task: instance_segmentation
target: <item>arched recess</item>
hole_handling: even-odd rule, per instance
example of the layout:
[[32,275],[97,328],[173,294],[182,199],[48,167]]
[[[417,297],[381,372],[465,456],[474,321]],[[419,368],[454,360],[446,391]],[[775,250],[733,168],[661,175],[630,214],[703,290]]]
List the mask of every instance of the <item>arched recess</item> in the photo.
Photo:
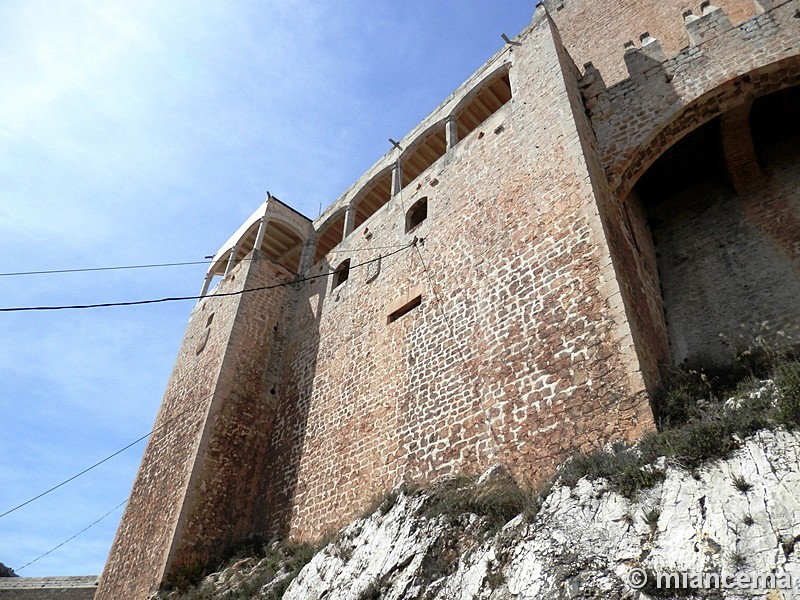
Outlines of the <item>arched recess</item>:
[[334,272],[332,284],[332,290],[338,287],[344,283],[349,279],[350,269],[350,259],[348,258],[341,262],[336,268]]
[[428,197],[422,197],[411,206],[406,213],[405,218],[405,232],[410,233],[420,226],[427,219],[428,213]]
[[[262,239],[259,250],[264,254],[292,272],[298,272],[304,241],[303,234],[297,229],[295,225],[278,214],[273,214],[268,216],[262,235]],[[234,246],[218,254],[214,262],[209,268],[204,283],[202,293],[204,295],[215,286],[220,277],[224,277],[226,273],[249,255],[258,239],[262,221],[256,220],[239,236]]]
[[[268,218],[259,250],[266,255],[295,273],[298,271],[301,252],[302,252],[303,240],[299,232],[290,224],[278,218]],[[239,246],[238,254],[242,257],[246,256],[252,250],[258,235],[259,224],[256,224],[243,239]]]
[[485,78],[467,95],[461,101],[453,112],[457,125],[457,136],[459,141],[464,138],[504,105],[512,98],[512,94],[509,75],[509,65],[504,65]]
[[[678,107],[670,106],[659,118],[659,127],[655,128],[632,148],[615,157],[614,164],[605,164],[605,169],[622,174],[612,182],[617,198],[625,198],[634,185],[654,162],[674,144],[690,132],[714,118],[751,100],[788,88],[800,85],[800,55],[796,55],[729,78],[721,85],[715,85]],[[702,82],[698,82],[693,86],[702,91]]]
[[401,157],[402,183],[403,188],[408,185],[446,153],[447,148],[445,126],[443,121],[434,125],[416,139],[403,153]]
[[[640,353],[652,361],[683,366],[727,366],[734,362],[737,354],[764,342],[773,346],[800,344],[800,206],[800,88],[788,86],[761,86],[762,95],[739,94],[738,99],[730,96],[729,83],[704,95],[685,109],[639,152],[646,167],[631,178],[624,201],[619,204],[618,222],[610,236],[624,239],[626,244],[616,243],[616,257],[637,334]],[[668,132],[677,132],[667,145]]]
[[354,228],[358,227],[362,224],[381,208],[388,203],[391,197],[392,179],[392,171],[393,167],[387,167],[370,180],[357,194],[353,199],[352,204],[356,211],[354,223]]
[[344,231],[345,207],[342,207],[330,216],[317,231],[315,249],[313,263],[315,264],[322,260],[330,251],[342,241]]
[[230,256],[234,249],[230,249],[217,257],[216,261],[209,267],[207,277],[212,278],[222,277],[226,271],[226,267],[230,259]]

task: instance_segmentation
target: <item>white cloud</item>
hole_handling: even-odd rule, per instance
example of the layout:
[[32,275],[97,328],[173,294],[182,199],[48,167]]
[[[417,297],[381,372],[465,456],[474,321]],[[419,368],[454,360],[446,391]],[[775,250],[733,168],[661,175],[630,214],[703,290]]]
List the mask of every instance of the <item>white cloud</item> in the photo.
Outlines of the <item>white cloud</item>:
[[[394,3],[357,0],[347,3],[313,3],[290,0],[255,1],[29,0],[0,3],[0,73],[0,271],[193,260],[215,251],[263,199],[267,189],[311,216],[330,202],[388,149],[386,138],[402,136],[501,44],[498,31],[484,47],[475,44],[487,35],[481,14],[504,14],[512,0],[504,0],[495,7],[454,1]],[[87,466],[150,430],[192,303],[143,308],[98,310],[81,313],[0,314],[0,511]],[[0,521],[0,561],[16,566],[62,541],[114,506],[128,494],[143,446],[137,447],[69,486]],[[197,293],[204,269],[194,267],[98,275],[0,278],[0,305],[11,306],[139,299]],[[117,515],[26,571],[25,575],[99,573],[117,521]]]

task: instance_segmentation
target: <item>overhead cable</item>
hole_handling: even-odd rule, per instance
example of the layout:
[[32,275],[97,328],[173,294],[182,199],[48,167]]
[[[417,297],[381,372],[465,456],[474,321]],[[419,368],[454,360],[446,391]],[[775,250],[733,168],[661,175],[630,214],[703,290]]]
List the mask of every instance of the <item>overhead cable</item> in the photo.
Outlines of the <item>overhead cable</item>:
[[[114,307],[146,305],[180,301],[198,300],[209,297],[225,297],[289,286],[333,275],[335,271],[302,278],[298,278],[276,284],[246,289],[234,292],[216,293],[202,295],[180,296],[143,300],[72,305],[31,306],[21,307],[8,307],[0,308],[0,312],[19,312],[87,309]],[[385,255],[381,255],[374,259],[350,266],[351,269],[372,263],[393,255],[413,246],[413,242],[403,246],[398,249]]]

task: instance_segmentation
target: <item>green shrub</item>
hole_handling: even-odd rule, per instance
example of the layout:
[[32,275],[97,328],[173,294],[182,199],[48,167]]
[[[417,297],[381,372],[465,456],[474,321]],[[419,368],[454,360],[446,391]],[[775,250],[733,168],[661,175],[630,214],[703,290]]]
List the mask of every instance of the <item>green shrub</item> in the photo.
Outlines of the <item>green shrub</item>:
[[[796,397],[786,393],[780,405],[781,416],[776,417],[772,397],[748,397],[761,383],[751,378],[738,387],[736,404],[728,409],[716,395],[729,388],[734,378],[717,374],[712,379],[696,370],[683,376],[673,374],[672,381],[676,387],[663,390],[659,396],[665,404],[660,413],[662,417],[661,423],[670,425],[647,434],[639,441],[636,452],[618,444],[610,451],[599,450],[574,457],[560,472],[562,484],[573,486],[582,476],[592,480],[603,478],[608,482],[610,489],[632,499],[639,490],[651,487],[664,479],[665,473],[650,466],[658,457],[666,457],[671,463],[693,470],[710,460],[728,458],[740,445],[740,440],[757,431],[781,423],[795,422],[800,428],[800,400],[794,401],[786,399]],[[800,367],[790,370],[784,366],[781,387],[800,390]]]
[[792,360],[781,364],[776,370],[775,381],[780,393],[777,405],[777,418],[779,423],[791,430],[800,429],[800,361]]
[[532,522],[539,513],[547,498],[552,490],[553,486],[552,480],[549,480],[532,489],[526,496],[525,505],[522,512],[527,522]]
[[[288,542],[284,543],[268,542],[263,536],[253,535],[232,544],[212,563],[218,565],[217,570],[229,567],[239,560],[249,558],[259,562],[258,568],[251,573],[248,579],[240,583],[228,597],[234,600],[242,600],[259,597],[264,587],[280,576],[284,577],[264,596],[269,600],[279,600],[290,583],[299,572],[313,557],[318,548],[307,544]],[[214,569],[197,563],[179,569],[169,578],[165,586],[165,590],[178,590],[182,592],[175,600],[205,600],[214,598],[214,587],[201,580]]]
[[576,456],[562,469],[560,476],[562,484],[572,486],[583,477],[593,480],[603,478],[608,482],[610,489],[628,498],[633,498],[640,489],[651,487],[664,479],[664,472],[652,468],[647,464],[662,454],[657,454],[641,456],[624,445],[616,445],[611,451],[597,450],[593,452]]
[[478,487],[472,478],[460,477],[446,480],[435,485],[430,491],[430,501],[421,516],[429,518],[445,515],[455,519],[466,514],[473,514],[487,519],[489,533],[496,531],[517,516],[522,514],[527,522],[531,522],[539,512],[552,488],[553,482],[549,480],[537,486],[527,486],[521,487],[509,476],[485,483]]
[[472,514],[487,517],[492,524],[504,524],[524,511],[526,504],[526,493],[518,487],[513,480],[493,481],[478,487],[471,478],[461,477],[443,481],[432,489],[432,503],[425,512],[425,516],[432,517],[443,514],[457,517],[463,514]]
[[187,590],[198,584],[206,574],[206,569],[202,563],[197,562],[187,565],[183,565],[178,568],[171,574],[167,578],[165,588],[170,589]]

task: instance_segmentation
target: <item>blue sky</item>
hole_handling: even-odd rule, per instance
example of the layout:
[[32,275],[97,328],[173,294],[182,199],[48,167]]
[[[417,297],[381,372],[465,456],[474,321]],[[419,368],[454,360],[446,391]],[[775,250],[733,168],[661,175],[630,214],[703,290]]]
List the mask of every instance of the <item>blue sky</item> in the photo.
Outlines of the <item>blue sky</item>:
[[[13,0],[0,4],[0,73],[0,272],[191,261],[213,254],[270,192],[310,217],[332,202],[389,148],[388,137],[399,139],[503,45],[500,34],[516,35],[532,18],[533,0],[359,0],[337,3],[281,1],[63,1]],[[193,303],[179,302],[151,306],[51,312],[0,313],[0,513],[71,476],[150,431]],[[68,485],[0,519],[0,561],[16,569],[66,540],[127,498],[144,448],[143,442]],[[199,293],[206,266],[0,278],[1,307],[123,301]],[[100,574],[121,514],[119,509],[83,535],[18,573],[26,576]]]

